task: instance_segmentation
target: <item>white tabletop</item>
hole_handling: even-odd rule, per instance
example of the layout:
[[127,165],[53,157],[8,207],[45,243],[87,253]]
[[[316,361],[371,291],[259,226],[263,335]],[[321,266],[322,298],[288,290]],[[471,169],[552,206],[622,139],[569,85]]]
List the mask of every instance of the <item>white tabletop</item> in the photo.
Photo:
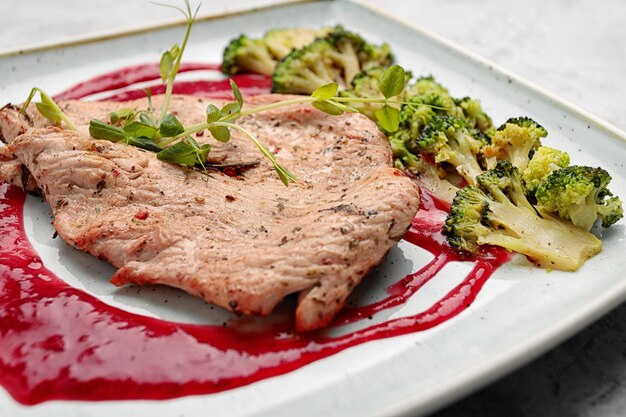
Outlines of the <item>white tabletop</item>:
[[[433,31],[545,88],[621,129],[626,129],[626,0],[606,0],[602,2],[555,0],[549,2],[537,0],[517,1],[487,0],[479,1],[449,0],[445,2],[434,0],[370,0],[373,4]],[[438,417],[562,416],[577,417],[589,416],[602,417],[624,416],[626,411],[626,304],[528,366],[438,413]],[[28,0],[20,2],[0,0],[0,50],[122,28],[172,19],[172,11],[158,7],[149,7],[146,0],[110,0],[100,2],[73,0]],[[275,2],[271,0],[205,0],[203,11],[231,10]]]

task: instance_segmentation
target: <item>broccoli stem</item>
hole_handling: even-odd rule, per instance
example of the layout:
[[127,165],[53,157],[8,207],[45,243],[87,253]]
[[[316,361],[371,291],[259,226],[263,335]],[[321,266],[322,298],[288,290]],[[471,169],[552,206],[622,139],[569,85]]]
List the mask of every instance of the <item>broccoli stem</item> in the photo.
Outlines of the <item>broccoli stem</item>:
[[525,255],[542,268],[569,271],[575,271],[583,264],[585,260],[601,251],[601,242],[593,235],[580,228],[571,225],[556,218],[540,218],[535,212],[523,207],[518,207],[512,204],[491,201],[489,206],[492,213],[489,220],[499,227],[487,235],[479,237],[477,243],[481,245],[486,244],[496,245]]
[[479,165],[475,158],[470,157],[465,154],[459,152],[451,155],[447,161],[456,167],[457,172],[470,184],[475,185],[477,176],[483,173],[482,169]]

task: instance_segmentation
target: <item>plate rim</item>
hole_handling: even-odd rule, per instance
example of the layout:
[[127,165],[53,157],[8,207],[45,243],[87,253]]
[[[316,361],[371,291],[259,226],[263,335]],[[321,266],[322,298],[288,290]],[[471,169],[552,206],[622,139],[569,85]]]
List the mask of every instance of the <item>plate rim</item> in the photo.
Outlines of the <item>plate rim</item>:
[[492,72],[496,72],[508,77],[526,89],[531,91],[580,116],[602,128],[606,132],[626,143],[626,131],[608,122],[577,105],[563,98],[543,87],[519,75],[513,71],[505,68],[458,44],[437,33],[412,22],[400,16],[395,15],[368,1],[370,0],[333,0],[338,3],[343,2],[351,3],[354,6],[364,8],[383,16],[388,20],[392,20],[417,32],[425,37],[442,45],[460,55],[482,65]]
[[[626,281],[619,286],[619,291],[608,292],[586,304],[585,308],[560,320],[556,323],[537,334],[526,342],[504,352],[497,358],[469,370],[458,378],[448,383],[446,387],[435,388],[429,394],[423,391],[405,399],[402,403],[396,403],[377,413],[375,417],[412,417],[429,414],[455,402],[479,390],[536,359],[605,315],[626,300]],[[626,144],[626,131],[621,129],[541,86],[461,46],[434,32],[404,18],[393,14],[366,0],[336,0],[350,3],[354,6],[364,8],[402,25],[470,60],[480,64],[488,70],[506,76],[527,90],[534,93],[586,121]]]
[[[117,29],[113,29],[96,31],[83,35],[73,35],[62,37],[58,39],[50,41],[43,41],[31,43],[21,47],[0,48],[0,59],[54,50],[69,47],[77,46],[130,36],[145,33],[158,31],[174,27],[183,26],[187,24],[186,18],[170,18],[160,20],[154,23],[145,23],[125,26]],[[255,6],[235,8],[233,10],[213,13],[201,13],[195,19],[196,22],[203,22],[238,16],[242,15],[253,14],[257,12],[299,4],[327,1],[334,1],[332,0],[271,0],[266,4]]]
[[[499,73],[508,77],[525,88],[559,105],[601,128],[607,133],[626,143],[626,131],[610,123],[569,101],[504,67],[497,64],[433,31],[429,30],[402,17],[393,14],[366,0],[272,0],[270,3],[258,6],[246,7],[229,11],[214,13],[203,13],[197,17],[196,21],[201,22],[224,19],[230,17],[253,14],[258,12],[307,3],[348,3],[353,7],[362,8],[405,26],[427,38],[485,67],[490,71]],[[187,21],[183,18],[166,19],[156,23],[148,23],[129,26],[117,29],[99,31],[84,35],[70,36],[47,42],[38,42],[21,47],[0,49],[0,59],[76,46],[151,32],[184,25]]]

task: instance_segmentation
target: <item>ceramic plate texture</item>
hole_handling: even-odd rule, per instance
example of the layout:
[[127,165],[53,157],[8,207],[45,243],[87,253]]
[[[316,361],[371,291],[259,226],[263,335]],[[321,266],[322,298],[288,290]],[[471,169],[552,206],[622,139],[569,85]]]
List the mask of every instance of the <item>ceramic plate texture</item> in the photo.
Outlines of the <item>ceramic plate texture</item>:
[[[603,237],[604,250],[576,273],[548,272],[533,267],[520,257],[500,268],[487,282],[474,303],[459,316],[430,330],[360,345],[280,376],[221,393],[160,401],[48,402],[29,407],[18,404],[4,391],[0,389],[0,416],[190,416],[195,415],[262,416],[375,416],[422,415],[467,394],[542,353],[626,299],[625,258],[623,254],[625,230],[623,221],[608,231],[594,230]],[[456,96],[478,97],[497,125],[512,116],[527,115],[541,123],[550,133],[544,144],[568,151],[574,164],[603,165],[613,177],[612,189],[623,198],[626,187],[626,144],[623,133],[504,71],[436,37],[363,6],[347,1],[297,3],[196,22],[185,57],[189,61],[220,62],[223,45],[242,31],[255,36],[271,28],[290,26],[321,26],[340,23],[374,42],[389,42],[400,64],[418,74],[432,74]],[[182,38],[183,26],[173,26],[65,47],[51,48],[0,58],[0,102],[21,102],[33,85],[54,93],[93,76],[130,65],[158,61],[163,50]],[[202,302],[169,289],[117,289],[106,281],[114,269],[51,238],[50,209],[38,199],[28,196],[24,213],[26,233],[47,267],[68,282],[110,304],[129,311],[170,320],[193,323],[219,322],[229,315],[210,308]],[[458,262],[450,264],[404,306],[391,312],[395,318],[424,310],[455,286],[470,268],[470,264]],[[384,282],[387,276],[397,279],[420,268],[433,257],[427,252],[402,241],[369,280]],[[380,288],[369,286],[359,296],[380,292]]]

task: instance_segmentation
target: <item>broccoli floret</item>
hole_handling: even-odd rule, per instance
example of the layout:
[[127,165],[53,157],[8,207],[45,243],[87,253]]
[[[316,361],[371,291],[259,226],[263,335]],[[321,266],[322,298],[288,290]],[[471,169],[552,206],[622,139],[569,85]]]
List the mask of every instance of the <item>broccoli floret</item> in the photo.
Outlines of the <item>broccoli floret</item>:
[[222,71],[229,76],[238,73],[255,73],[267,75],[272,75],[278,62],[293,50],[300,48],[314,41],[316,37],[325,36],[334,30],[343,30],[340,26],[333,28],[323,28],[319,30],[300,28],[275,29],[268,31],[261,39],[252,39],[244,34],[230,41],[223,53]]
[[[479,100],[472,99],[468,97],[457,99],[452,98],[447,89],[440,84],[431,76],[428,76],[419,78],[406,89],[404,100],[419,103],[423,103],[431,107],[430,115],[439,114],[450,115],[458,118],[464,121],[469,129],[475,132],[475,136],[483,137],[485,142],[489,142],[487,133],[493,129],[493,125],[490,117],[483,111]],[[411,133],[415,135],[415,130]]]
[[492,120],[483,110],[480,101],[476,99],[472,99],[468,97],[465,97],[460,99],[455,99],[455,103],[461,110],[463,114],[463,119],[470,128],[476,129],[483,134],[485,134],[493,128]]
[[362,71],[378,66],[388,67],[394,60],[388,45],[376,46],[369,44],[357,34],[340,29],[331,31],[326,37],[317,39],[303,48],[294,50],[285,57],[277,66],[272,78],[272,92],[282,93],[309,94],[321,85],[336,81],[342,90],[350,86],[354,77]]
[[396,141],[404,144],[407,149],[414,154],[418,154],[421,151],[418,145],[418,140],[425,126],[437,115],[443,115],[447,114],[445,110],[441,110],[443,107],[442,98],[437,94],[433,93],[431,94],[417,95],[405,100],[408,103],[402,105],[399,117],[399,129],[395,132],[388,134],[390,141]]
[[259,39],[251,39],[244,34],[230,41],[226,47],[223,54],[223,60],[221,68],[222,72],[226,74],[231,75],[243,72],[249,72],[268,75],[273,73],[277,62],[263,40]]
[[366,42],[359,54],[359,59],[362,69],[365,70],[379,66],[388,67],[392,65],[394,61],[394,56],[389,44],[385,43],[381,45],[374,45]]
[[348,86],[351,80],[360,72],[376,67],[381,67],[385,68],[393,65],[394,57],[389,45],[385,43],[381,45],[376,45],[369,43],[358,34],[346,30],[341,26],[337,26],[325,36],[333,46],[338,54],[335,58],[340,62],[345,62],[345,60],[352,60],[352,54],[355,53],[358,61],[359,69],[350,74],[346,74],[346,86]]
[[435,93],[430,93],[405,99],[409,104],[404,104],[401,108],[399,119],[399,127],[398,134],[406,136],[407,140],[416,143],[423,130],[431,121],[437,115],[446,115],[447,113],[443,108],[445,107],[444,100],[441,96]]
[[477,178],[477,186],[467,186],[457,192],[443,230],[450,245],[466,253],[475,254],[480,246],[486,244],[500,246],[506,249],[524,254],[542,268],[575,271],[588,259],[601,251],[601,241],[586,231],[560,219],[548,217],[542,218],[526,199],[520,171],[508,161],[499,161],[495,167]]
[[600,219],[603,227],[609,227],[623,217],[622,203],[618,197],[613,197],[612,193],[607,188],[611,179],[609,173],[603,169],[583,166],[569,166],[552,172],[539,183],[535,194],[539,207],[550,212],[557,213],[562,219],[569,219],[575,224],[586,230],[590,230],[596,221]]
[[541,138],[547,137],[547,131],[533,120],[526,117],[510,118],[505,124],[498,128],[491,138],[491,144],[484,149],[484,153],[489,167],[493,166],[497,160],[506,160],[510,162],[523,172],[526,169],[532,153],[541,145]]
[[438,96],[438,103],[441,108],[437,110],[443,113],[452,115],[458,117],[462,117],[462,113],[455,104],[454,100],[449,94],[448,90],[436,81],[433,76],[426,76],[416,79],[411,85],[407,87],[405,95],[406,99],[427,96]]
[[277,61],[281,60],[293,50],[300,48],[314,41],[316,37],[329,32],[326,28],[321,31],[305,28],[289,28],[285,29],[274,29],[269,31],[264,34],[263,40],[271,53]]
[[325,39],[317,39],[317,40],[301,49],[294,50],[283,59],[277,66],[272,79],[272,92],[277,93],[286,93],[309,94],[319,86],[333,82],[337,82],[341,76],[340,69],[333,64],[328,57],[328,52],[333,46]]
[[406,147],[405,143],[397,138],[390,138],[390,142],[394,158],[394,163],[395,167],[406,172],[409,176],[417,178],[419,182],[436,195],[442,200],[451,203],[458,188],[445,179],[445,172],[435,164],[428,161],[420,155],[410,152]]
[[464,179],[470,184],[475,184],[475,177],[484,172],[477,159],[483,144],[480,140],[473,137],[464,122],[460,119],[450,116],[435,116],[424,129],[417,143],[417,145],[421,152],[433,154],[436,163],[446,162],[451,164]]
[[407,171],[414,176],[427,188],[443,200],[450,204],[458,188],[446,179],[446,172],[437,164],[428,160],[421,155],[417,142],[425,126],[437,115],[446,114],[445,110],[441,110],[444,106],[439,95],[434,93],[415,95],[408,100],[410,104],[401,105],[400,118],[400,129],[388,135],[393,152],[395,165],[400,169]]
[[[387,68],[377,66],[361,72],[354,77],[351,83],[351,88],[347,90],[338,92],[340,96],[345,97],[372,98],[385,98],[379,90],[379,81]],[[384,105],[380,103],[363,103],[356,102],[349,104],[363,114],[375,121],[375,112]],[[411,77],[411,72],[405,72],[405,85]],[[402,94],[391,98],[393,100],[402,101]]]
[[614,224],[622,218],[623,218],[623,207],[621,199],[617,196],[610,196],[603,201],[603,204],[598,207],[598,212],[599,216],[602,220],[602,226],[605,228],[609,227]]
[[569,155],[565,152],[552,148],[544,146],[540,146],[535,152],[523,173],[524,183],[526,187],[528,195],[534,196],[536,190],[541,180],[553,171],[568,166],[570,162]]

